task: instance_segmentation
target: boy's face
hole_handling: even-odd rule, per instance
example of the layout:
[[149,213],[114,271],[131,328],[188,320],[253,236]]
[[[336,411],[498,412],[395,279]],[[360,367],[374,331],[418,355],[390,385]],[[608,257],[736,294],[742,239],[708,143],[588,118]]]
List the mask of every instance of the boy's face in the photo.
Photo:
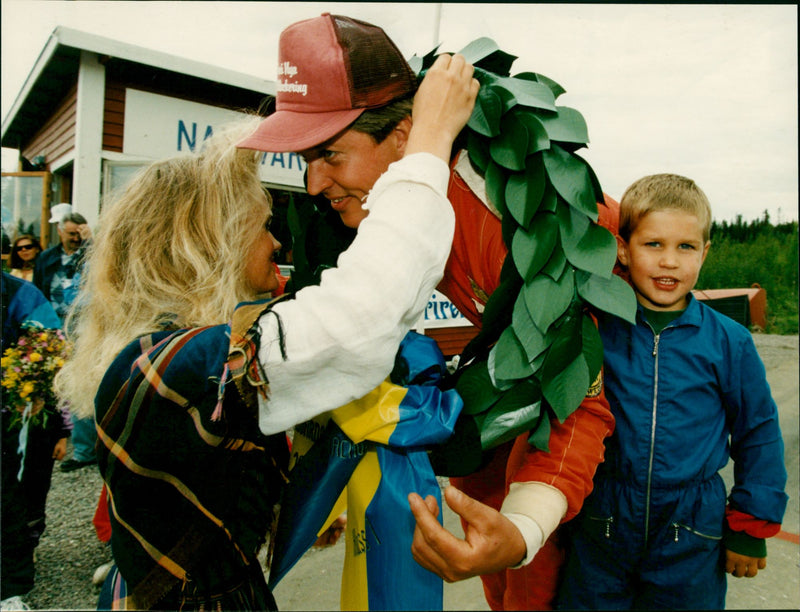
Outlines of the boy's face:
[[330,202],[333,209],[337,211],[346,227],[356,228],[368,213],[361,205],[376,181],[387,169],[391,163],[402,158],[410,126],[410,119],[405,119],[379,144],[368,134],[350,129],[320,145],[300,152],[308,164],[308,193],[313,195],[323,194]]
[[640,219],[628,242],[619,239],[618,254],[620,262],[628,268],[638,302],[650,310],[665,311],[683,310],[687,304],[687,295],[695,285],[710,244],[703,241],[703,229],[697,217],[684,211],[667,210],[650,212]]

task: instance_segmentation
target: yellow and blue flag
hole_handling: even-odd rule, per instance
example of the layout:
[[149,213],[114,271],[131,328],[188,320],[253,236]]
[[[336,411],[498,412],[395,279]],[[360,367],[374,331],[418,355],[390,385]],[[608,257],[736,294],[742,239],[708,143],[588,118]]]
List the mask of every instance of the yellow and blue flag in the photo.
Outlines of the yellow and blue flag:
[[411,331],[404,339],[391,377],[367,395],[332,412],[326,425],[319,421],[299,429],[306,434],[316,428],[314,445],[297,459],[282,500],[270,575],[270,587],[274,587],[305,552],[342,508],[341,499],[347,499],[346,555],[342,581],[341,605],[344,610],[442,610],[443,585],[440,578],[417,564],[410,553],[415,523],[407,501],[407,494],[412,491],[435,496],[441,506],[441,492],[427,456],[427,447],[443,442],[450,436],[463,403],[455,390],[442,391],[437,386],[446,371],[444,359],[434,341]]

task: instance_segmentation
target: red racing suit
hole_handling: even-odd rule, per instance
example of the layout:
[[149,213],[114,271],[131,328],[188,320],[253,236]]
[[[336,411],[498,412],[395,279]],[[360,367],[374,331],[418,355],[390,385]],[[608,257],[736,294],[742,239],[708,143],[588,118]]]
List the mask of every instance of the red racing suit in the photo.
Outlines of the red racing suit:
[[[529,445],[525,434],[496,448],[490,462],[480,470],[466,477],[451,477],[451,483],[467,494],[499,511],[511,484],[515,482],[540,482],[558,489],[566,497],[568,508],[561,522],[568,521],[578,513],[586,496],[592,491],[592,479],[604,453],[604,441],[613,431],[614,421],[601,384],[562,425],[554,418],[549,442],[550,452],[542,452]],[[481,314],[488,298],[499,284],[500,271],[507,252],[501,233],[501,220],[475,194],[455,169],[453,161],[448,196],[456,215],[455,237],[443,278],[438,287],[474,325],[481,327]],[[564,551],[559,542],[559,527],[548,539],[530,563],[518,569],[507,569],[494,574],[481,576],[487,601],[493,610],[518,610],[551,609],[556,594],[559,572],[564,560]],[[605,205],[599,205],[599,222],[617,236],[619,204],[605,195]]]

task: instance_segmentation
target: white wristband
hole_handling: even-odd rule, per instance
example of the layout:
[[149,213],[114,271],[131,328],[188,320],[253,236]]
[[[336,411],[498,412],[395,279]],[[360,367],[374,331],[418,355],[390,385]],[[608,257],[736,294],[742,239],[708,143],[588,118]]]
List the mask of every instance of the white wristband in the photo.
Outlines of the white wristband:
[[526,554],[522,561],[515,565],[508,569],[518,569],[530,563],[543,544],[543,533],[537,522],[527,515],[516,513],[504,514],[519,530],[526,544]]

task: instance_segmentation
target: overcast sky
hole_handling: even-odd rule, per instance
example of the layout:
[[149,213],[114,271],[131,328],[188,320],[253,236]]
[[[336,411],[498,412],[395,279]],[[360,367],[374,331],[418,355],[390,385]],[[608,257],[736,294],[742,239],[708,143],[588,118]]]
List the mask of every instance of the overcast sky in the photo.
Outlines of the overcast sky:
[[[773,222],[798,219],[798,158],[797,7],[793,5],[746,5],[520,4],[252,2],[131,2],[2,0],[2,115],[4,119],[54,27],[62,25],[272,80],[276,78],[277,42],[280,31],[289,24],[327,11],[360,18],[383,27],[407,57],[428,52],[438,40],[443,51],[456,51],[482,35],[494,39],[504,51],[518,56],[511,73],[533,70],[554,79],[568,91],[557,102],[580,110],[589,126],[590,146],[581,152],[595,170],[606,192],[618,199],[630,182],[650,173],[673,172],[694,178],[711,199],[716,220],[733,220],[739,213],[746,220],[760,218],[767,209]],[[15,169],[9,162],[4,149],[3,170]]]

